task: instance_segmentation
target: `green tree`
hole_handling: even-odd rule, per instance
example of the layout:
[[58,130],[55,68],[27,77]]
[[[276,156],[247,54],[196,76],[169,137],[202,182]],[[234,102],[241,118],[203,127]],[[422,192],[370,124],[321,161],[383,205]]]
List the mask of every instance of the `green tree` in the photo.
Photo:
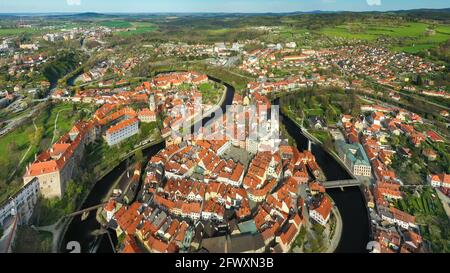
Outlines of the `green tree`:
[[135,158],[137,162],[142,162],[144,161],[144,157],[143,153],[141,149],[140,149],[136,151],[135,152]]

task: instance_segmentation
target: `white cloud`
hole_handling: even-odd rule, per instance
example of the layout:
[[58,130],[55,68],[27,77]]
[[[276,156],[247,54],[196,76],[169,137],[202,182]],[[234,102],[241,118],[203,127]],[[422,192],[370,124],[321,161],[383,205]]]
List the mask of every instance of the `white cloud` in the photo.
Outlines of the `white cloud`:
[[371,6],[381,6],[382,2],[381,4],[381,0],[366,0],[368,5]]
[[81,5],[81,0],[66,0],[67,4],[67,5],[72,6],[77,6]]

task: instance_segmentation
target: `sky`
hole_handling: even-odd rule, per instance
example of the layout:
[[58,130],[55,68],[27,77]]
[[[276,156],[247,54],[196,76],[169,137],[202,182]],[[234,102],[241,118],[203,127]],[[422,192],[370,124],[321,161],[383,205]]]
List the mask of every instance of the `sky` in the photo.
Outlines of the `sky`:
[[333,11],[379,11],[409,9],[424,8],[450,8],[450,1],[446,0],[0,0],[0,13],[20,13],[69,12],[140,12],[241,12],[283,12],[306,11],[320,10]]

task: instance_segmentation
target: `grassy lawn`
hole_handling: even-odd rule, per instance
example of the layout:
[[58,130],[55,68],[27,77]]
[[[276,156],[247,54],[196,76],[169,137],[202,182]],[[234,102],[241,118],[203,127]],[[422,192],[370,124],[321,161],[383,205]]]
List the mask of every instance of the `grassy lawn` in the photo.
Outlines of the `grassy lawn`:
[[[76,110],[74,111],[73,105],[68,103],[61,103],[52,108],[50,118],[49,116],[44,136],[46,137],[53,138],[55,122],[56,120],[56,129],[55,141],[61,136],[70,130],[77,120],[78,121],[80,118],[80,110],[77,110],[83,107],[77,106]],[[58,115],[58,120],[55,119]]]
[[[21,184],[21,177],[25,169],[26,165],[30,163],[34,160],[35,154],[50,147],[54,131],[55,119],[59,111],[60,113],[57,122],[57,127],[55,141],[62,135],[69,131],[75,122],[81,118],[81,111],[73,111],[73,104],[65,103],[61,103],[53,106],[49,105],[46,107],[35,117],[36,131],[31,118],[26,123],[4,136],[0,138],[0,201],[20,188]],[[11,174],[17,169],[16,173],[11,178]],[[22,164],[18,164],[22,159]]]
[[144,138],[147,137],[151,136],[154,130],[158,128],[158,126],[157,122],[153,122],[149,123],[141,123],[140,125],[140,129],[141,133]]
[[219,103],[223,90],[222,86],[216,84],[214,83],[209,82],[201,84],[197,87],[202,95],[202,102],[205,104],[215,104]]
[[314,136],[320,141],[323,143],[327,141],[327,140],[331,140],[331,136],[329,132],[328,131],[318,130],[308,130],[308,132],[309,132]]
[[33,126],[20,126],[19,128],[4,136],[0,140],[0,162],[6,161],[9,155],[9,147],[14,146],[11,144],[15,143],[14,148],[19,152],[24,151],[27,149],[30,142],[30,137],[34,135],[34,130]]

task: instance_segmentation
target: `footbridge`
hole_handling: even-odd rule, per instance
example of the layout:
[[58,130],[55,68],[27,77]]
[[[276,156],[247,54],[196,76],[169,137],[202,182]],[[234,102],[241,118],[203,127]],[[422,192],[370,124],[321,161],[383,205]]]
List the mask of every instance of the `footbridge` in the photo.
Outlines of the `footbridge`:
[[323,182],[324,187],[328,189],[337,188],[352,187],[361,185],[361,182],[357,179],[345,179],[347,180],[343,180],[327,181]]
[[106,202],[104,203],[103,203],[93,206],[77,211],[70,214],[65,215],[63,218],[72,217],[94,210],[104,206],[108,203]]

